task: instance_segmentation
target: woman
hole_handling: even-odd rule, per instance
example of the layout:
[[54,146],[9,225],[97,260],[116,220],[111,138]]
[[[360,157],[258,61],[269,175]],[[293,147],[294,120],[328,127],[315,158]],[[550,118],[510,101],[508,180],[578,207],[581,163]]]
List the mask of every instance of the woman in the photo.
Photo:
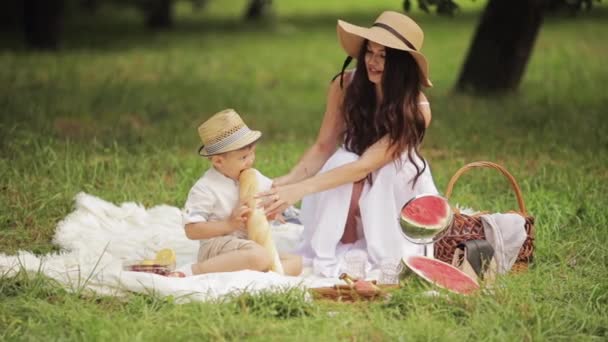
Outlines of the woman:
[[[413,20],[402,14],[394,12],[383,12],[371,28],[360,27],[339,20],[337,28],[340,43],[349,56],[339,76],[332,81],[328,93],[326,110],[317,139],[289,173],[275,180],[273,189],[258,194],[269,216],[278,213],[303,198],[301,217],[304,227],[304,245],[301,253],[312,260],[315,273],[326,276],[335,276],[344,271],[341,267],[343,254],[352,248],[365,249],[372,265],[388,259],[396,260],[406,255],[421,254],[422,247],[411,243],[402,236],[398,222],[400,208],[407,200],[420,193],[437,193],[428,165],[420,156],[419,148],[431,119],[429,103],[421,91],[423,86],[431,87],[426,59],[419,51],[423,41],[423,32]],[[357,58],[356,70],[344,70],[352,58]]]

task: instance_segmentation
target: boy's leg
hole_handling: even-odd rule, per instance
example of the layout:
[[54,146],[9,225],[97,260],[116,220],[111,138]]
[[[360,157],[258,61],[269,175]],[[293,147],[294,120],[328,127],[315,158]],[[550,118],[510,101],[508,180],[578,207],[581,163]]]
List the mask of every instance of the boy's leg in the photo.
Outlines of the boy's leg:
[[279,255],[283,268],[285,275],[296,276],[300,275],[302,271],[302,257],[299,255],[290,254],[286,253],[279,253]]
[[205,260],[192,265],[192,271],[194,275],[199,274],[217,272],[224,272],[237,271],[247,269],[259,271],[266,271],[270,268],[271,262],[271,258],[263,247],[252,241],[248,241],[249,243],[244,244],[236,249],[230,249],[220,252],[216,255]]

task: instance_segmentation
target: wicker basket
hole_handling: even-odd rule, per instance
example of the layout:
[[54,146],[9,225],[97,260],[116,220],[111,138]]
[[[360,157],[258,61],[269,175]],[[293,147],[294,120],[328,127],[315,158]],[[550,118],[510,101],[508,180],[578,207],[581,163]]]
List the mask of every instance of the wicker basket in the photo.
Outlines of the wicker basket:
[[[457,245],[465,241],[481,239],[485,239],[485,236],[480,216],[485,213],[478,213],[474,215],[468,215],[461,213],[456,209],[454,209],[454,219],[452,224],[434,244],[434,255],[436,259],[449,263],[451,262]],[[525,228],[527,237],[519,253],[514,270],[518,270],[524,268],[533,260],[535,232],[534,227],[534,218],[527,213],[521,191],[514,177],[503,167],[497,164],[486,161],[478,161],[466,165],[461,168],[453,175],[448,184],[445,197],[449,199],[454,185],[461,175],[473,168],[482,167],[495,169],[499,171],[508,179],[515,194],[519,207],[519,211],[512,211],[522,216],[525,220]]]

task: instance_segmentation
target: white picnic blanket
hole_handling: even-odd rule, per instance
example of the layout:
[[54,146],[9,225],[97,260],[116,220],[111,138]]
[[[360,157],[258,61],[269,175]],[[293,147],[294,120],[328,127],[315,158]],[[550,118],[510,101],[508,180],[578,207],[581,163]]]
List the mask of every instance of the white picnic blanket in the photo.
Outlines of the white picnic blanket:
[[[58,224],[53,242],[62,248],[62,252],[39,256],[26,251],[20,251],[15,255],[0,254],[0,274],[14,276],[21,268],[33,273],[39,271],[56,280],[70,290],[90,290],[100,294],[121,296],[128,292],[153,293],[162,296],[173,296],[180,302],[213,300],[238,291],[256,292],[260,290],[281,291],[291,287],[322,287],[340,283],[339,279],[318,277],[311,274],[310,269],[306,269],[300,277],[282,276],[272,272],[243,271],[207,274],[183,278],[171,278],[153,274],[123,270],[123,264],[131,261],[153,258],[156,251],[165,248],[172,248],[176,253],[178,267],[195,261],[199,243],[186,238],[183,229],[180,209],[172,206],[160,205],[147,209],[138,203],[126,202],[118,206],[86,193],[78,193],[75,198],[75,210]],[[294,251],[301,241],[302,226],[290,223],[273,225],[273,238],[279,251]]]

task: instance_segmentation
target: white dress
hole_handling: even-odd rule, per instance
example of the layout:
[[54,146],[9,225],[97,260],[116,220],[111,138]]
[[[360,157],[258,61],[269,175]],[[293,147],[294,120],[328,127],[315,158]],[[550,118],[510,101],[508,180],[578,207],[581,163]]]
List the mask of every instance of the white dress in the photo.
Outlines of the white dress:
[[[372,173],[373,185],[366,181],[359,202],[361,219],[358,225],[360,239],[355,244],[342,244],[340,240],[343,234],[350,203],[353,183],[347,184],[305,197],[302,202],[301,219],[304,226],[303,241],[300,251],[306,263],[311,263],[315,274],[327,277],[335,277],[345,271],[343,259],[345,253],[353,248],[365,250],[368,256],[368,270],[386,260],[398,260],[404,256],[424,254],[423,246],[411,243],[403,237],[398,220],[401,208],[411,198],[422,193],[438,193],[432,177],[429,164],[412,188],[412,181],[417,172],[405,153],[401,157],[402,165],[391,162]],[[322,173],[358,159],[358,155],[340,147],[327,161],[319,172]],[[422,161],[416,157],[417,166],[422,167]]]

